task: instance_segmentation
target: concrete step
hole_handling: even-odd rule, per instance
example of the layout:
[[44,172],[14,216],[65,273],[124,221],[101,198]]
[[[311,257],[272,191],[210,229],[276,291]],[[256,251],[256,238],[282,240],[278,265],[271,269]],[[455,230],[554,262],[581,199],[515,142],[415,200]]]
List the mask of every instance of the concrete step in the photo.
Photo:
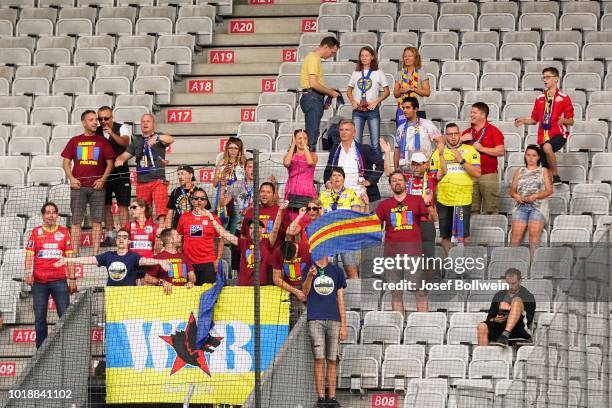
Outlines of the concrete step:
[[203,106],[212,105],[216,106],[227,105],[257,105],[259,98],[260,92],[228,93],[204,94],[195,94],[183,93],[173,94],[171,100],[170,105],[176,105],[180,106],[191,105]]
[[[0,359],[0,365],[7,374],[0,376],[0,392],[6,393],[4,396],[0,394],[0,403],[8,402],[8,389],[16,389],[17,381],[25,370],[30,359],[29,357],[4,357]],[[19,407],[24,405],[15,405]]]
[[157,128],[158,131],[175,136],[221,136],[228,137],[237,134],[239,125],[239,122],[227,123],[208,123],[204,124],[200,123],[158,123]]
[[[234,5],[233,8],[232,17],[274,17],[305,16],[318,16],[319,10],[320,2],[311,4],[278,4],[273,4],[241,5]],[[271,1],[269,0],[255,0],[258,1]]]
[[316,17],[285,17],[281,18],[267,17],[259,18],[245,18],[231,19],[224,21],[221,25],[219,33],[226,33],[238,36],[243,36],[246,34],[270,34],[287,33],[300,34],[304,32],[311,32],[316,31]]
[[272,76],[246,76],[239,78],[228,76],[200,77],[191,77],[175,84],[175,92],[181,93],[204,94],[217,94],[226,93],[275,91],[275,87],[276,75]]
[[[219,107],[209,106],[204,107],[198,106],[182,106],[179,108],[183,111],[190,111],[189,117],[192,123],[209,123],[230,122],[237,122],[241,121],[241,109],[254,109],[257,107],[253,105],[249,105],[245,106],[217,106]],[[159,123],[169,123],[177,120],[180,115],[177,115],[177,107],[176,107],[162,109],[159,115],[161,122]]]
[[[192,70],[191,75],[210,76],[228,76],[257,75],[277,75],[281,64],[280,62],[269,62],[263,63],[259,62],[253,63],[241,63],[219,64],[214,63],[210,64],[206,63],[198,63],[195,60],[196,64],[192,66]],[[295,48],[288,47],[287,50],[294,50]],[[207,59],[207,57],[202,57],[203,59]]]
[[202,64],[209,63],[212,65],[229,67],[233,65],[243,64],[266,63],[279,63],[284,61],[283,56],[288,57],[293,56],[290,51],[297,50],[297,47],[284,47],[259,47],[211,48],[207,49],[205,53],[201,55],[196,55],[193,60],[194,64]]
[[243,46],[277,46],[288,45],[297,47],[301,34],[300,32],[296,33],[283,33],[279,30],[269,33],[234,34],[227,34],[227,29],[217,32],[213,35],[212,47],[223,47],[234,46],[238,47]]
[[[2,356],[26,357],[30,357],[36,352],[34,324],[19,324],[8,327],[5,327],[0,333],[0,352]],[[48,335],[51,336],[55,331],[55,324],[48,324]]]

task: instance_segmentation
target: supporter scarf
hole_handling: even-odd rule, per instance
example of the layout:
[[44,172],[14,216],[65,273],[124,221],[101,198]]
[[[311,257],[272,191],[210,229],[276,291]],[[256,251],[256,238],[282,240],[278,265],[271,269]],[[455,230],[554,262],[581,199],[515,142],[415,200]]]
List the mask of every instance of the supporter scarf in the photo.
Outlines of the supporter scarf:
[[[411,75],[409,75],[407,69],[404,68],[402,71],[400,86],[406,84],[413,87],[418,87],[419,76],[418,75],[416,67]],[[408,96],[416,97],[418,95],[412,91],[408,93]],[[402,103],[403,96],[398,99],[398,105]]]
[[473,126],[471,129],[470,127],[470,132],[472,140],[472,144],[475,143],[481,143],[481,142],[484,138],[487,130],[487,126],[482,128],[480,137],[476,140],[475,138],[476,132],[475,133]]
[[549,130],[551,126],[551,115],[553,110],[554,104],[554,100],[557,94],[556,90],[555,93],[550,99],[547,94],[545,94],[546,98],[544,112],[542,121],[541,126],[543,130],[544,136],[544,142],[548,141],[550,138],[549,134]]
[[215,203],[215,212],[220,220],[222,225],[226,225],[229,220],[229,219],[226,206],[222,205],[220,198],[221,187],[221,183],[220,180],[217,184],[217,189]]
[[[144,166],[141,166],[140,161],[137,165],[138,171],[147,173],[151,172],[156,175],[156,168],[153,151],[150,146],[147,139],[143,139],[143,154],[142,158],[144,161]],[[151,138],[155,137],[159,141],[159,134],[154,134],[149,137]]]
[[362,75],[360,80],[359,83],[359,88],[361,92],[361,99],[366,99],[366,92],[368,88],[368,83],[372,82],[371,81],[370,78],[372,71],[370,68],[367,73],[367,74],[364,75],[364,71],[362,71]]
[[464,214],[462,206],[457,206],[453,208],[452,236],[451,241],[455,243],[464,243]]
[[[353,142],[353,146],[354,146],[357,158],[357,160],[358,172],[360,177],[364,177],[364,164],[362,156],[359,148],[356,142]],[[338,162],[340,153],[342,148],[342,144],[339,144],[334,154],[333,160],[332,161],[332,165],[334,166],[338,166]]]
[[[429,181],[426,173],[422,178],[422,189],[421,194],[424,199],[427,195],[428,183]],[[407,176],[409,179],[407,189],[407,194],[412,195],[412,191],[414,183],[414,180],[420,178],[411,174]]]
[[[399,144],[400,155],[400,159],[406,159],[407,137],[407,131],[409,126],[409,122],[407,120],[404,124],[402,133],[400,137]],[[419,151],[421,146],[420,145],[420,118],[417,118],[416,124],[414,125],[415,129],[414,138],[414,151]]]

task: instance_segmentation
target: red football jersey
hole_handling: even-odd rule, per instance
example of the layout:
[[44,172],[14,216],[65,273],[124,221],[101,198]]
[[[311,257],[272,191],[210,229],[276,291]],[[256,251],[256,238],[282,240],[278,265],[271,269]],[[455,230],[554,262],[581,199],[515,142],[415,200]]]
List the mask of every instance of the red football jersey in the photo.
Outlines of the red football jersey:
[[135,221],[131,221],[126,224],[125,229],[130,233],[130,250],[144,257],[152,257],[154,253],[154,246],[158,227],[153,223],[152,219],[149,219],[142,225]]
[[67,228],[62,226],[57,226],[54,230],[48,231],[42,226],[38,226],[32,230],[26,246],[26,251],[34,254],[33,276],[35,281],[39,283],[46,283],[61,280],[65,280],[67,276],[67,266],[56,267],[54,265],[58,259],[73,252],[73,248],[69,232]]
[[[202,214],[197,216],[192,210],[191,212],[183,213],[179,219],[177,230],[183,238],[183,251],[191,263],[195,265],[215,262],[216,258],[215,245],[215,238],[219,236],[211,222],[208,218]],[[217,216],[213,214],[217,223],[222,224]]]

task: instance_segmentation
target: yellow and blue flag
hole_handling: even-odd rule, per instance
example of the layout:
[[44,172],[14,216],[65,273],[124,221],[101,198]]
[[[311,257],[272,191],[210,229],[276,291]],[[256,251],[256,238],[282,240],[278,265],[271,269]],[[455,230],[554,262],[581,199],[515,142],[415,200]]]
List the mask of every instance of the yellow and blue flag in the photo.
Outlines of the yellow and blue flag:
[[311,256],[312,260],[317,260],[327,256],[331,256],[345,252],[352,251],[381,244],[383,235],[379,218],[375,215],[365,214],[349,210],[337,210],[326,213],[308,225],[306,229],[309,241]]
[[[195,385],[191,401],[197,404],[220,404],[243,405],[254,388],[254,304],[252,287],[226,287],[217,292],[212,284],[188,289],[184,287],[174,287],[171,295],[165,295],[160,287],[112,287],[105,290],[106,312],[105,334],[107,403],[131,404],[144,403],[182,403],[190,385]],[[288,293],[275,286],[261,287],[261,307],[260,311],[261,331],[261,367],[264,372],[270,369],[276,355],[286,341],[288,333],[289,308]],[[214,307],[209,321],[202,313],[209,307]],[[203,345],[198,347],[198,333],[204,341]],[[202,301],[207,304],[205,308],[199,308]],[[218,297],[215,303],[213,293]]]

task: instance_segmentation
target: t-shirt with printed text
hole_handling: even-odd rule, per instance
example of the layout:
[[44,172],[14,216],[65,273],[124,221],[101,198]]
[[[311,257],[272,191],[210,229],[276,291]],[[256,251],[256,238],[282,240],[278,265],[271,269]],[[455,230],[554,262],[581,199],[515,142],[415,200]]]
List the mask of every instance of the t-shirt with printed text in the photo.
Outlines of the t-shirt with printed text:
[[[437,201],[446,206],[461,206],[470,205],[472,202],[473,184],[474,184],[472,177],[468,174],[463,165],[455,159],[453,152],[446,146],[442,154],[447,164],[447,172],[442,179],[438,181],[437,194]],[[466,162],[475,166],[480,166],[480,156],[474,147],[466,144],[461,144],[457,149]],[[435,150],[431,159],[430,171],[437,171],[441,169],[439,151]]]
[[82,187],[93,187],[95,181],[101,177],[104,173],[106,168],[106,161],[111,160],[115,158],[115,154],[111,144],[104,136],[97,134],[89,136],[82,134],[70,139],[61,154],[62,157],[73,161],[72,172],[73,176],[80,181]]
[[397,254],[398,253],[420,256],[422,253],[420,222],[423,217],[427,217],[428,212],[423,199],[420,195],[407,195],[401,202],[393,198],[386,199],[379,204],[376,209],[376,214],[381,221],[385,223],[385,246],[384,251],[385,255]]
[[[183,237],[183,249],[184,253],[192,264],[202,264],[216,262],[215,242],[215,238],[219,236],[209,218],[203,214],[197,215],[192,211],[181,215],[177,228],[178,233]],[[221,223],[217,216],[214,214],[212,215],[220,226]]]
[[183,286],[189,281],[188,277],[188,273],[193,271],[193,266],[181,252],[171,253],[167,251],[163,251],[153,257],[155,259],[164,259],[171,263],[171,270],[166,271],[160,266],[158,265],[151,267],[147,273],[152,276],[166,281],[176,286]]
[[67,266],[57,267],[53,266],[60,258],[73,252],[73,247],[69,232],[66,227],[57,225],[53,230],[48,230],[43,226],[34,227],[28,239],[26,246],[26,252],[34,254],[33,275],[35,282],[42,283],[46,283],[61,280],[65,280],[67,276]]

